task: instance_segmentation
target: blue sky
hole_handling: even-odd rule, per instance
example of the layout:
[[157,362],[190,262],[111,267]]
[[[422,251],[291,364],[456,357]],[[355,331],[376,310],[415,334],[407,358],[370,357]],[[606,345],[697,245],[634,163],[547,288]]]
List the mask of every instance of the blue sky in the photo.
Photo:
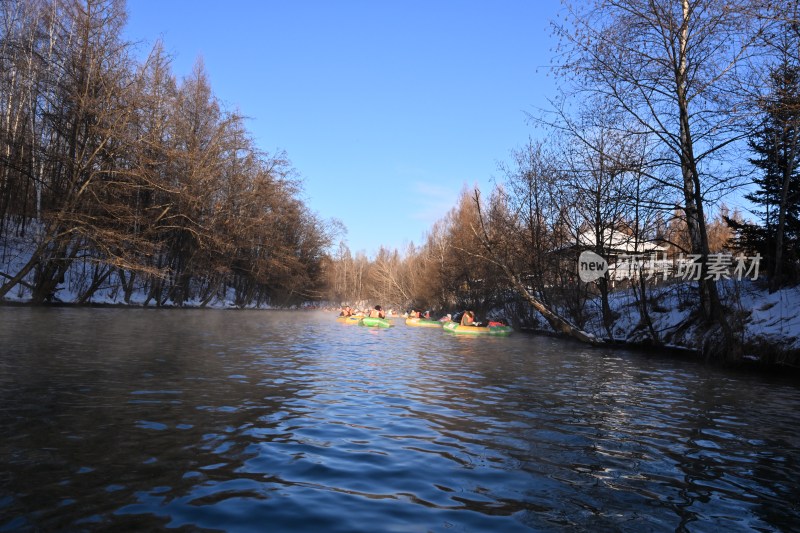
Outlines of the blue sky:
[[189,74],[197,59],[202,58],[214,92],[228,110],[237,110],[249,118],[247,126],[261,149],[272,152],[284,149],[303,181],[305,204],[323,219],[338,218],[349,230],[344,239],[352,252],[372,255],[382,246],[403,251],[409,243],[422,244],[428,229],[454,206],[463,187],[479,186],[487,194],[494,178],[501,178],[497,165],[536,134],[525,115],[547,105],[547,98],[554,95],[555,82],[548,68],[555,43],[547,25],[560,9],[559,0],[437,1],[330,0],[264,1],[255,0],[128,0],[127,39],[139,42],[142,55],[160,38],[173,58],[172,71],[179,79]]

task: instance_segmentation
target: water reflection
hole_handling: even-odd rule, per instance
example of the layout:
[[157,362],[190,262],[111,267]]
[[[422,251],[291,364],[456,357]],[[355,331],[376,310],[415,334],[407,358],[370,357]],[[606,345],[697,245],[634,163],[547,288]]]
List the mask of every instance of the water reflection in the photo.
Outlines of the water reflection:
[[0,484],[0,530],[62,530],[187,528],[192,530],[427,531],[607,530],[636,531],[787,530],[797,523],[800,391],[792,383],[737,376],[665,358],[591,350],[575,343],[517,335],[507,338],[461,338],[401,325],[385,330],[347,326],[322,313],[0,308],[0,456],[4,462]]

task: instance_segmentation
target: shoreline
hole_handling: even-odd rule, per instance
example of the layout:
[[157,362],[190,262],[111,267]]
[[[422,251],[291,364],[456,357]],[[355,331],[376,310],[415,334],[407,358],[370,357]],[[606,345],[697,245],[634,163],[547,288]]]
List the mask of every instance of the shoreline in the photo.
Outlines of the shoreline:
[[[645,341],[627,341],[619,339],[602,339],[603,343],[595,346],[583,343],[567,335],[545,330],[533,328],[524,328],[518,332],[525,334],[549,337],[574,342],[579,345],[584,345],[589,350],[621,349],[637,353],[642,355],[663,356],[707,366],[718,369],[740,373],[787,377],[800,380],[800,366],[787,363],[773,363],[765,362],[757,356],[749,354],[744,356],[742,360],[735,363],[715,360],[706,360],[700,348],[669,344],[661,345]],[[793,355],[795,359],[800,357],[800,351],[794,350],[785,350],[780,344],[769,344],[768,346],[777,352]]]

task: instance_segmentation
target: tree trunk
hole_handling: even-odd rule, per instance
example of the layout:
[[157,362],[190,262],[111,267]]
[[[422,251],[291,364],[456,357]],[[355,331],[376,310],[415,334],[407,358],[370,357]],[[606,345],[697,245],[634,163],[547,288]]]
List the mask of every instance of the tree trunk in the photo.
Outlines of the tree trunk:
[[84,304],[91,299],[94,294],[106,280],[112,272],[112,268],[105,266],[96,266],[92,278],[92,282],[90,285],[78,299],[76,303],[79,304]]
[[680,57],[675,74],[676,92],[679,116],[680,138],[680,164],[683,181],[684,209],[687,219],[687,225],[693,252],[701,256],[701,278],[699,285],[700,308],[705,320],[719,324],[725,341],[721,349],[726,360],[737,361],[741,359],[741,345],[735,341],[732,329],[725,316],[714,279],[705,279],[707,259],[710,253],[703,206],[702,186],[697,168],[689,117],[687,52],[688,44],[689,0],[682,0],[683,24],[679,36],[679,48]]
[[514,273],[510,271],[506,265],[499,265],[506,275],[508,279],[517,290],[533,307],[536,311],[540,313],[555,331],[572,337],[583,342],[596,346],[603,344],[603,341],[599,339],[591,333],[586,332],[575,326],[565,319],[552,311],[530,292]]
[[778,223],[776,229],[774,255],[774,268],[769,287],[770,293],[774,293],[781,286],[783,275],[782,269],[784,240],[786,221],[787,203],[789,187],[791,181],[791,177],[794,172],[794,163],[798,141],[796,132],[790,146],[789,153],[785,158],[786,162],[786,166],[783,170],[783,179],[779,209]]
[[609,302],[608,277],[607,279],[607,272],[604,276],[598,279],[598,283],[601,296],[601,305],[603,324],[609,339],[613,339],[612,329],[611,329],[613,322],[613,317]]

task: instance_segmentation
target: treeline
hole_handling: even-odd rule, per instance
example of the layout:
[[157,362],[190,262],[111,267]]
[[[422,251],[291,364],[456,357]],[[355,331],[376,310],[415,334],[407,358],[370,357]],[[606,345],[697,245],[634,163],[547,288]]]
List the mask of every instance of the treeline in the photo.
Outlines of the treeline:
[[431,228],[425,244],[419,247],[412,245],[402,252],[383,248],[371,259],[361,252],[354,256],[346,245],[342,244],[325,269],[328,301],[354,304],[375,303],[401,310],[413,308],[442,313],[468,308],[482,311],[504,305],[514,299],[499,269],[491,263],[480,258],[481,246],[471,226],[477,219],[477,211],[466,189],[459,204]]
[[23,286],[35,304],[52,298],[63,285],[66,276],[79,272],[79,280],[71,279],[78,303],[89,301],[100,288],[115,287],[124,301],[143,291],[148,305],[182,304],[190,300],[202,303],[228,296],[238,305],[308,301],[321,295],[321,272],[325,251],[334,235],[332,225],[318,219],[300,199],[300,184],[285,154],[267,154],[257,148],[241,115],[223,109],[209,84],[201,60],[187,78],[176,80],[162,46],[158,43],[144,62],[133,60],[133,45],[121,37],[127,14],[123,0],[3,0],[0,7],[0,299]]
[[[763,261],[760,276],[774,289],[799,282],[800,192],[798,136],[800,123],[800,5],[797,0],[779,3],[711,0],[602,1],[566,3],[564,17],[552,24],[560,43],[553,63],[562,89],[549,110],[529,117],[545,134],[518,150],[503,170],[504,178],[485,198],[480,191],[465,191],[458,206],[432,229],[425,243],[402,256],[384,250],[372,261],[352,257],[343,248],[329,271],[332,298],[352,301],[363,298],[444,309],[470,307],[486,311],[506,305],[520,324],[543,318],[555,329],[594,343],[598,339],[582,330],[591,316],[600,315],[607,338],[616,318],[609,299],[615,284],[610,272],[589,284],[577,279],[577,252],[588,249],[603,257],[659,251],[673,261],[679,256],[691,258],[678,266],[697,271],[694,293],[682,301],[695,309],[694,319],[705,336],[696,340],[708,356],[733,361],[742,358],[740,314],[733,308],[716,269],[735,254]],[[651,281],[640,272],[624,284],[639,304],[640,327],[655,345],[663,341],[663,332],[655,331],[649,315],[660,306]],[[761,209],[754,221],[723,208],[726,195],[744,193]]]

